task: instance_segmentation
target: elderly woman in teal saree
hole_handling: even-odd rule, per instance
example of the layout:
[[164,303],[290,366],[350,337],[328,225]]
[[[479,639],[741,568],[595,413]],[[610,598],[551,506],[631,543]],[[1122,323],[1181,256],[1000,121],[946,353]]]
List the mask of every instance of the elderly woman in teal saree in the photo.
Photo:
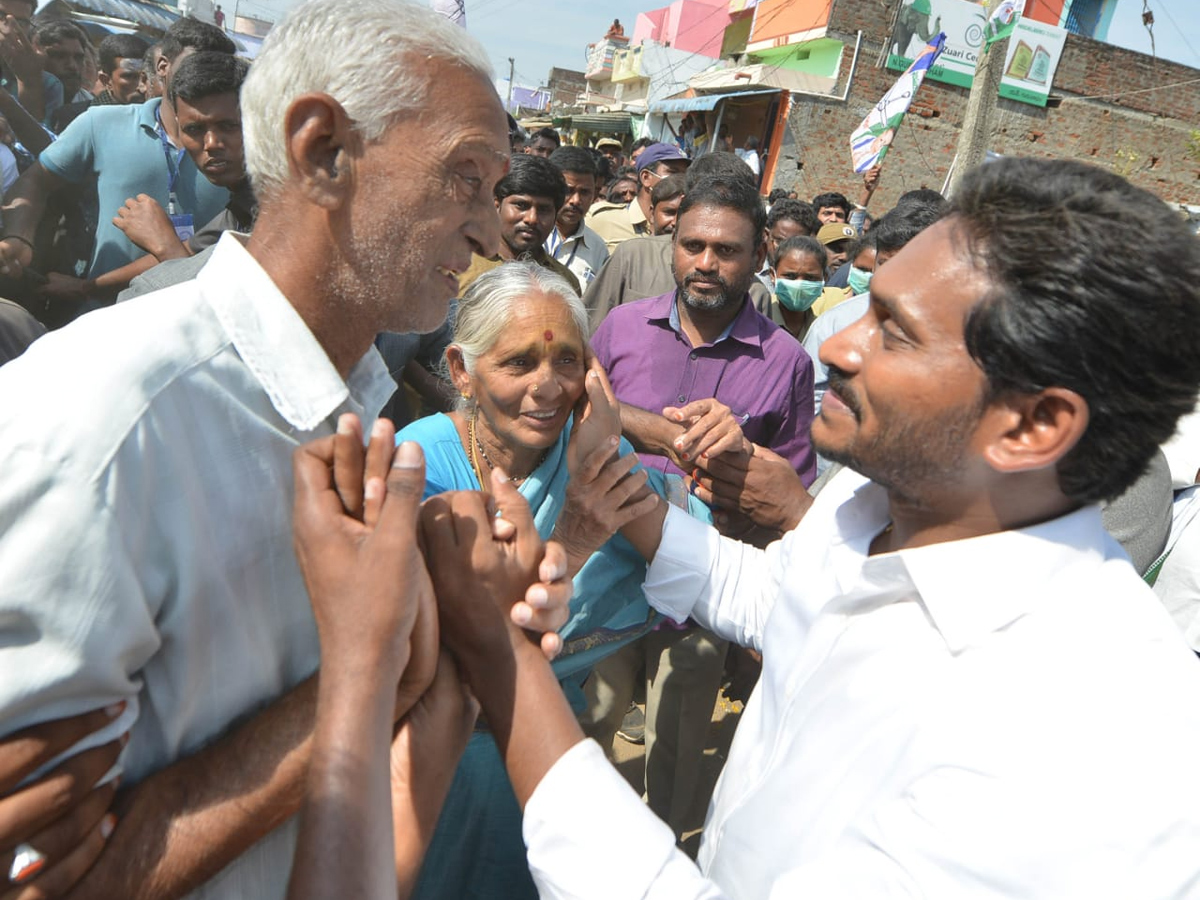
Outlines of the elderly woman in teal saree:
[[[454,340],[447,351],[448,369],[462,400],[455,412],[415,421],[396,436],[422,444],[426,459],[426,497],[448,490],[487,490],[492,468],[502,469],[528,499],[540,537],[562,541],[568,550],[575,589],[566,626],[560,630],[564,649],[553,664],[561,684],[578,711],[583,701],[580,686],[595,662],[652,629],[658,620],[642,594],[646,563],[616,530],[666,499],[709,521],[709,509],[688,494],[680,479],[640,468],[630,443],[619,437],[619,418],[602,370],[586,356],[587,313],[578,297],[563,279],[533,264],[512,263],[498,268],[477,279],[459,305]],[[482,724],[472,737],[455,774],[414,895],[420,898],[536,898],[536,892],[525,863],[520,812],[493,739]],[[575,487],[581,481],[603,484],[604,508],[598,508]],[[589,395],[605,402],[588,403]]]

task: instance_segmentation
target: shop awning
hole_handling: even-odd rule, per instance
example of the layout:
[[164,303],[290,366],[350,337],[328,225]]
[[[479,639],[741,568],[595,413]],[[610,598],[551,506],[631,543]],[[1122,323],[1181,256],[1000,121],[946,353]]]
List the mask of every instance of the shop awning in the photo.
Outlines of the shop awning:
[[820,76],[783,67],[777,63],[769,64],[758,63],[725,68],[711,69],[693,76],[688,82],[690,88],[696,91],[760,90],[771,88],[800,94],[821,96],[831,94],[836,86],[836,79]]
[[632,134],[632,125],[630,113],[603,113],[574,115],[561,119],[555,118],[556,125],[561,121],[563,126],[585,131],[604,133]]
[[721,100],[778,94],[779,90],[773,88],[733,92],[706,94],[688,98],[665,99],[651,102],[649,106],[649,113],[678,113],[696,111],[712,111]]
[[180,16],[179,12],[154,3],[131,0],[70,0],[70,5],[78,11],[94,13],[116,19],[123,20],[161,31],[168,29]]

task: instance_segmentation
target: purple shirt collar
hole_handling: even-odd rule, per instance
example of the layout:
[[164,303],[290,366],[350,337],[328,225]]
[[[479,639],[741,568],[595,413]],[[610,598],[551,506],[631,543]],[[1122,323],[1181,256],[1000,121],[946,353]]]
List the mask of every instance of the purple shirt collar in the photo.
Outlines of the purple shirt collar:
[[[743,299],[740,311],[723,333],[710,343],[701,346],[713,346],[728,338],[732,338],[742,343],[755,346],[762,346],[762,337],[760,326],[761,316],[755,309],[747,294]],[[675,301],[677,292],[674,290],[649,300],[646,318],[648,322],[663,323],[677,333],[686,338],[682,331]]]

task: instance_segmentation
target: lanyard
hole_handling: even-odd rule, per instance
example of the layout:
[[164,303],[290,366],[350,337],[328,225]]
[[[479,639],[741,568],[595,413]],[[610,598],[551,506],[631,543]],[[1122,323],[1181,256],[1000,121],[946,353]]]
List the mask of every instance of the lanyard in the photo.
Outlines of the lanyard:
[[156,128],[164,153],[168,170],[168,189],[169,199],[167,213],[175,216],[178,212],[178,204],[175,190],[178,180],[182,162],[187,150],[180,148],[175,155],[174,148],[167,135],[158,111],[156,109]]
[[579,246],[582,241],[582,236],[579,232],[567,238],[562,238],[559,234],[557,228],[554,228],[548,242],[547,250],[551,256],[557,258],[556,255],[559,248],[569,240],[574,241],[569,258],[563,263],[568,269],[575,258]]

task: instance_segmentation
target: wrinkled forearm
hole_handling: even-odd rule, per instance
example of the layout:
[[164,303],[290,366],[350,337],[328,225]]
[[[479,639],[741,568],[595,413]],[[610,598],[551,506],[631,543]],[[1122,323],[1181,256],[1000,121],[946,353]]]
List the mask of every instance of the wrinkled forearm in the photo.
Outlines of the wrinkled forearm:
[[100,859],[71,895],[72,900],[108,900],[117,896],[134,900],[160,900],[182,897],[216,875],[253,844],[296,813],[303,798],[315,710],[316,678],[311,678],[202,751],[152,775],[117,800],[118,825]]
[[680,425],[671,422],[663,416],[623,403],[620,408],[622,432],[637,451],[667,456],[672,453],[671,441],[684,430]]

